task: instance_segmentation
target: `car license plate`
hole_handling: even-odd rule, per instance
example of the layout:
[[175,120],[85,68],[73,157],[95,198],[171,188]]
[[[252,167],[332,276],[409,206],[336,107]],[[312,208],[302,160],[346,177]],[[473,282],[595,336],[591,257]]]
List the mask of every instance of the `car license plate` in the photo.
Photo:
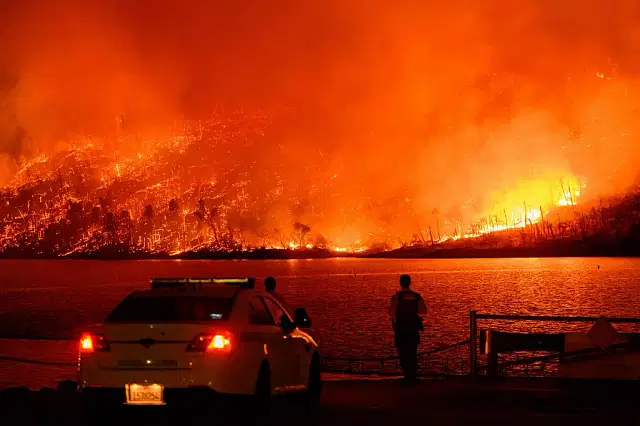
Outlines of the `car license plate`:
[[159,384],[142,385],[140,384],[125,384],[126,394],[126,403],[130,405],[164,405],[163,394],[164,386]]

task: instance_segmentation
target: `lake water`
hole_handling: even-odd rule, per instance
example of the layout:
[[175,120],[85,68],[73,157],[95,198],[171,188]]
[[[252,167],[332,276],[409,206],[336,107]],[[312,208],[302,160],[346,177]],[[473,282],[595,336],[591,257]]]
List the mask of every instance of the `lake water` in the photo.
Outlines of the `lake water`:
[[[448,260],[348,259],[248,261],[0,261],[0,336],[17,335],[73,337],[87,324],[98,322],[131,290],[147,288],[150,277],[205,276],[253,276],[260,279],[272,274],[278,281],[278,290],[292,306],[306,306],[313,322],[313,332],[326,356],[384,356],[394,354],[391,326],[387,311],[389,299],[397,289],[400,273],[411,273],[415,289],[423,294],[429,306],[421,349],[458,342],[467,338],[469,310],[491,313],[571,315],[640,317],[640,259],[616,258],[548,258],[544,259],[456,259]],[[0,355],[73,362],[76,347],[66,342],[41,343],[0,340]],[[1,362],[0,387],[33,382],[34,375],[41,374],[43,367]],[[542,324],[498,322],[484,322],[479,326],[522,331],[567,330],[567,324]],[[583,329],[590,326],[577,324],[570,327]]]

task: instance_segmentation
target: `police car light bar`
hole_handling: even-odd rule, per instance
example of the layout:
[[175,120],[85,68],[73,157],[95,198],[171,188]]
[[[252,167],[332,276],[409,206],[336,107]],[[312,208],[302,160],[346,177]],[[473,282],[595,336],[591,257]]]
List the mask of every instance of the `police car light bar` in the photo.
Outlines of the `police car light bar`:
[[193,284],[195,288],[195,284],[223,284],[237,286],[250,289],[254,288],[255,284],[255,279],[250,277],[245,278],[151,278],[151,289],[164,288],[184,288],[188,284]]

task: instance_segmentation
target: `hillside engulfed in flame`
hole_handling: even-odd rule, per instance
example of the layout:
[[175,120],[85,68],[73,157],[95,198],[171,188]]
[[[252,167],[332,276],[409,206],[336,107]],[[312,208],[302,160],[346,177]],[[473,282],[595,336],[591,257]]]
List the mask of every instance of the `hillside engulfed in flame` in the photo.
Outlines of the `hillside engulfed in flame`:
[[[110,246],[130,251],[164,252],[171,254],[202,250],[243,250],[263,247],[284,249],[323,248],[338,252],[357,251],[376,245],[387,248],[410,242],[426,230],[415,225],[389,220],[373,198],[367,197],[345,205],[328,221],[323,210],[314,215],[314,208],[335,204],[340,198],[336,175],[317,173],[304,196],[298,192],[299,180],[289,176],[282,164],[270,164],[255,153],[269,138],[271,118],[260,110],[217,116],[208,120],[176,124],[164,134],[146,140],[139,135],[118,137],[114,142],[82,138],[54,155],[37,157],[24,164],[0,194],[1,239],[0,251],[20,250],[40,255],[91,253]],[[456,222],[444,215],[440,226],[440,212],[412,211],[409,199],[395,200],[400,204],[391,212],[402,220],[413,216],[416,224],[436,216],[438,236],[434,242],[471,237],[537,223],[554,208],[576,204],[582,187],[575,178],[545,179],[523,181],[501,193],[493,194],[494,203],[485,217],[465,217]],[[384,219],[398,230],[392,235],[384,225]],[[377,221],[378,233],[365,225]],[[122,118],[118,116],[117,125],[123,126]],[[322,165],[308,162],[307,166],[318,167]]]
[[8,0],[0,23],[0,252],[57,255],[97,252],[108,246],[123,251],[182,253],[186,251],[318,247],[346,253],[412,244],[428,245],[524,229],[555,239],[571,220],[578,224],[592,207],[635,186],[638,178],[640,122],[640,7],[636,0],[620,0],[611,5],[594,0],[566,0],[562,2],[489,0],[472,4],[368,4],[347,0],[316,2],[272,2],[245,0],[236,2],[110,1],[106,2]]

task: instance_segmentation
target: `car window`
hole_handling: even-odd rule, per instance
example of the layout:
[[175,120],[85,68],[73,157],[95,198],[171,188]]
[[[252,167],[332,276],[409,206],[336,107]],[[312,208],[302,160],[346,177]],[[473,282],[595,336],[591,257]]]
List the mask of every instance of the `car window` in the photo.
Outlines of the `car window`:
[[196,296],[159,296],[157,297],[127,297],[111,312],[105,322],[173,322],[177,323],[186,322],[226,321],[232,312],[233,299]]
[[265,305],[261,299],[257,297],[252,297],[249,302],[249,323],[257,325],[275,325],[275,321],[267,309]]
[[278,304],[272,299],[264,297],[264,301],[272,316],[275,320],[277,325],[281,325],[281,319],[282,315],[285,315],[291,319],[287,312]]

